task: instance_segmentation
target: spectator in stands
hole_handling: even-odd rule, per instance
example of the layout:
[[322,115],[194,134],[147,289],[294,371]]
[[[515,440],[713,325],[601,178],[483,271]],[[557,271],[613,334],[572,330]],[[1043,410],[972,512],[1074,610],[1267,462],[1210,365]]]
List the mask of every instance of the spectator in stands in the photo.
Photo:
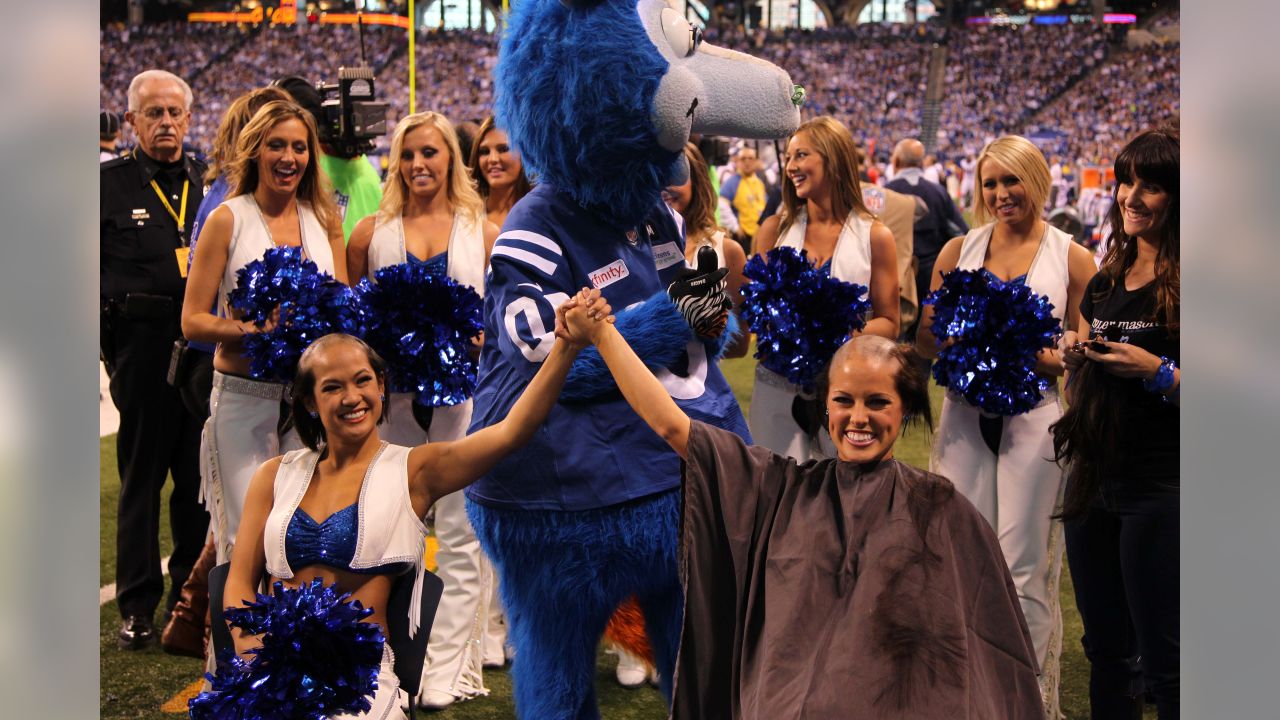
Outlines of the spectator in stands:
[[728,200],[737,220],[738,230],[734,233],[737,240],[745,245],[750,246],[757,232],[768,196],[768,189],[762,177],[758,174],[759,166],[757,153],[754,147],[743,145],[733,158],[735,173],[726,179],[720,189],[720,196]]
[[[950,238],[967,233],[969,229],[957,207],[942,186],[925,178],[923,168],[925,156],[923,144],[917,138],[899,140],[893,151],[891,158],[895,176],[884,187],[917,198],[924,211],[917,215],[913,228],[913,253],[917,262],[916,277],[917,307],[921,307],[921,303],[929,291],[935,261],[940,250]],[[907,338],[914,337],[916,323],[906,330]]]
[[[1057,150],[1071,163],[1099,164],[1101,156],[1113,156],[1126,137],[1152,122],[1166,119],[1178,111],[1178,46],[1176,40],[1138,49],[1106,50],[1106,32],[1094,24],[1057,26],[977,26],[952,29],[936,151],[942,159],[974,156],[1000,132],[1037,129],[1041,125],[1066,132],[1068,140]],[[932,19],[913,34],[900,25],[861,24],[851,27],[745,33],[738,27],[712,25],[706,33],[726,47],[744,49],[785,67],[809,93],[803,114],[829,113],[856,129],[858,142],[885,148],[897,138],[919,135],[931,48],[942,21]],[[197,151],[209,148],[228,100],[272,80],[272,70],[285,65],[310,78],[329,78],[335,70],[335,50],[356,62],[359,44],[352,26],[322,24],[254,29],[209,24],[165,23],[128,30],[107,28],[102,31],[101,107],[121,106],[125,84],[141,68],[132,57],[160,58],[191,78],[203,104],[192,115],[188,137]],[[497,61],[497,33],[474,30],[432,31],[430,41],[417,44],[417,97],[429,99],[432,108],[456,120],[486,116],[492,108],[492,71]],[[378,96],[389,101],[388,128],[408,111],[406,36],[399,27],[364,26],[369,62],[377,73]],[[1133,103],[1117,101],[1121,87]]]

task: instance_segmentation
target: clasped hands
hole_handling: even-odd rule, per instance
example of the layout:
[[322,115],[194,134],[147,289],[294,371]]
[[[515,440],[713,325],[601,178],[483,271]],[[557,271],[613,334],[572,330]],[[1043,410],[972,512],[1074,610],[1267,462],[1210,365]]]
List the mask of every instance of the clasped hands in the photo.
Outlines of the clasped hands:
[[615,320],[611,307],[599,290],[584,287],[575,295],[556,308],[556,323],[554,335],[576,349],[580,349],[598,342],[604,332]]
[[1145,379],[1154,378],[1162,361],[1159,357],[1140,347],[1129,343],[1110,341],[1095,337],[1087,341],[1079,341],[1076,333],[1068,332],[1062,342],[1062,356],[1064,365],[1068,371],[1075,372],[1083,366],[1086,360],[1099,363],[1104,370],[1119,377],[1129,377]]

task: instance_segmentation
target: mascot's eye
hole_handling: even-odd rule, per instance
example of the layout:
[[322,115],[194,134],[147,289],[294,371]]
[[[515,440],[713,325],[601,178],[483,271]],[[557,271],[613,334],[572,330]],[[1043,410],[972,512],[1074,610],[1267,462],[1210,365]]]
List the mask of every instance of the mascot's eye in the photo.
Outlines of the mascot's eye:
[[676,11],[669,8],[663,8],[661,15],[663,34],[677,57],[688,57],[696,52],[702,41],[702,29],[692,25]]

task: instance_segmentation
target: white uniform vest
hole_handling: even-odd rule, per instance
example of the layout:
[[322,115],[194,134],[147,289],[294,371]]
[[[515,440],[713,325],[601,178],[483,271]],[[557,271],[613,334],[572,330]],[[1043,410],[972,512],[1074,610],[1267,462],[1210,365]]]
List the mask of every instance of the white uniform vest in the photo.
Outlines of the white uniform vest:
[[[265,222],[252,196],[247,194],[230,198],[222,204],[233,213],[233,231],[219,297],[225,314],[228,294],[238,286],[237,272],[253,261],[262,259],[266,251],[276,246],[269,235]],[[297,209],[301,219],[302,245],[305,257],[315,263],[320,271],[335,275],[335,265],[327,231],[307,203],[299,201]]]
[[[470,286],[483,298],[485,263],[484,253],[483,222],[458,212],[454,217],[447,248],[447,273],[449,277],[462,284]],[[404,232],[403,218],[398,216],[387,222],[376,221],[368,254],[368,274],[371,281],[376,270],[408,261]]]
[[[1046,222],[1046,231],[1028,271],[1025,283],[1037,294],[1047,296],[1053,306],[1052,315],[1064,322],[1068,294],[1069,275],[1068,258],[1072,238]],[[978,270],[984,266],[988,247],[995,223],[970,230],[963,240],[957,269]]]
[[[791,415],[791,406],[799,390],[783,377],[758,364],[756,368],[749,423],[753,437],[758,444],[803,463],[812,458],[835,457],[836,450],[824,428],[816,438],[807,437],[800,429]],[[849,214],[842,227],[832,254],[831,277],[870,288],[871,274],[871,255],[870,232],[873,220],[859,215],[856,211]],[[794,222],[775,245],[793,248],[798,252],[803,249],[808,213],[801,208]]]
[[[724,242],[725,236],[724,231],[718,229],[703,240],[698,243],[698,247],[705,245],[712,247],[716,254],[718,267],[727,267],[724,251]],[[686,265],[691,268],[695,267],[694,261],[686,260]],[[695,253],[695,262],[696,260],[696,251]]]
[[[832,254],[831,277],[848,282],[853,282],[869,288],[871,275],[871,252],[870,233],[873,220],[862,216],[854,210],[846,219],[842,227]],[[804,240],[807,223],[807,212],[801,208],[794,222],[776,244],[780,247],[790,247],[799,252],[804,248]]]
[[[416,577],[410,609],[410,636],[417,632],[423,582],[426,527],[413,510],[408,487],[408,459],[410,448],[384,443],[370,463],[361,487],[358,502],[358,524],[355,553],[351,563],[352,569],[366,569],[393,563],[407,563],[413,566]],[[273,506],[266,522],[263,538],[267,571],[274,577],[290,579],[295,575],[287,560],[285,545],[287,529],[312,479],[320,455],[317,451],[303,449],[284,454],[275,478]]]

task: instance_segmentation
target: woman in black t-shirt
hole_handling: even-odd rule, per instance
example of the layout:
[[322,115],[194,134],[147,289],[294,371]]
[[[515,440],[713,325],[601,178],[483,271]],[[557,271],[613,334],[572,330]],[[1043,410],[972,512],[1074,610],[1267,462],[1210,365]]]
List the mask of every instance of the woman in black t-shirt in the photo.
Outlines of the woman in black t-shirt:
[[1084,628],[1083,646],[1091,664],[1090,697],[1092,718],[1128,718],[1140,716],[1145,686],[1154,697],[1160,720],[1179,717],[1179,576],[1178,572],[1179,402],[1179,139],[1175,130],[1152,130],[1135,137],[1117,157],[1115,201],[1110,211],[1111,245],[1100,270],[1085,291],[1077,337],[1089,339],[1075,344],[1064,354],[1070,410],[1053,427],[1056,457],[1068,471],[1062,516],[1066,522],[1066,548]]

